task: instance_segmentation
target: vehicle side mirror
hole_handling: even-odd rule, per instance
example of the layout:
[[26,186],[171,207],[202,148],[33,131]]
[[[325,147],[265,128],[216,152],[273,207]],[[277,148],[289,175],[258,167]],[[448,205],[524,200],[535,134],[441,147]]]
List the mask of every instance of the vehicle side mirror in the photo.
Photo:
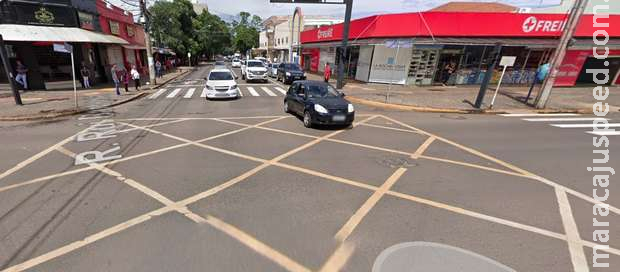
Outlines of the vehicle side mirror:
[[208,81],[207,77],[202,78],[206,81]]

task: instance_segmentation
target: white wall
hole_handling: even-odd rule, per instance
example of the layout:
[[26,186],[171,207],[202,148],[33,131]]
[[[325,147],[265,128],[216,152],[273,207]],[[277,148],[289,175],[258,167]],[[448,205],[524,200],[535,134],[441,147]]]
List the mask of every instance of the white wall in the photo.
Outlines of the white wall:
[[259,49],[263,49],[266,50],[268,46],[268,41],[267,32],[265,31],[261,31],[259,35]]
[[[274,44],[274,48],[279,49],[286,49],[290,48],[290,41],[291,43],[290,34],[290,25],[289,27],[290,22],[286,21],[275,26]],[[278,40],[280,40],[280,43],[278,43]],[[288,38],[288,42],[286,42],[287,40]]]

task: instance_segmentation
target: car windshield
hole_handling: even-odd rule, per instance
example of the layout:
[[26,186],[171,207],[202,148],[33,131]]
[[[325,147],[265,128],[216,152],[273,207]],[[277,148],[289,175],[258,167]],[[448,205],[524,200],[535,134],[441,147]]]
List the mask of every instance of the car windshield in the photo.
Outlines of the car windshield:
[[247,61],[247,66],[250,67],[264,67],[263,63],[259,61],[249,61],[248,63]]
[[279,63],[275,63],[273,64],[272,65],[273,68],[278,68],[280,64]]
[[229,72],[211,72],[209,76],[209,80],[233,80],[233,77],[231,73]]
[[222,61],[216,61],[215,64],[217,66],[222,66],[226,64]]
[[320,98],[331,97],[339,97],[340,93],[330,85],[324,84],[320,84],[315,85],[307,85],[306,88],[306,92],[308,95],[308,97]]
[[301,71],[301,69],[299,65],[295,64],[285,64],[285,68],[286,70]]

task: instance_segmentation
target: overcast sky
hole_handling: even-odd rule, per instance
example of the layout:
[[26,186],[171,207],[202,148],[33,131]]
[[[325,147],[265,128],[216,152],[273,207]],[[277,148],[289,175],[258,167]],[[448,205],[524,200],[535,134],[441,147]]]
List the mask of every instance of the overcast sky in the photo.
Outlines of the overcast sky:
[[[210,11],[219,14],[235,15],[242,11],[246,11],[252,14],[258,15],[264,19],[273,15],[292,15],[295,7],[300,6],[304,14],[313,15],[323,15],[344,16],[344,5],[295,4],[275,4],[269,3],[269,0],[196,0],[208,5]],[[559,4],[562,0],[353,0],[353,17],[356,18],[368,16],[375,14],[396,13],[418,11],[423,11],[451,1],[472,2],[499,2],[521,7],[527,7],[546,6]],[[137,0],[106,0],[122,7],[131,10],[137,9],[124,3],[137,3]],[[158,0],[148,0],[149,4]]]
[[[253,14],[257,14],[263,18],[266,18],[272,15],[288,15],[292,14],[295,7],[300,6],[304,14],[320,15],[325,14],[331,15],[336,14],[344,14],[344,6],[340,5],[282,4],[270,4],[268,0],[198,0],[208,4],[209,10],[214,12],[234,15],[242,11],[247,11]],[[353,11],[354,17],[366,16],[373,14],[406,12],[422,10],[426,10],[445,3],[453,1],[464,1],[462,0],[354,0]],[[500,2],[518,6],[529,7],[541,5],[548,5],[559,4],[562,0],[465,0],[469,2],[473,1],[484,2]]]

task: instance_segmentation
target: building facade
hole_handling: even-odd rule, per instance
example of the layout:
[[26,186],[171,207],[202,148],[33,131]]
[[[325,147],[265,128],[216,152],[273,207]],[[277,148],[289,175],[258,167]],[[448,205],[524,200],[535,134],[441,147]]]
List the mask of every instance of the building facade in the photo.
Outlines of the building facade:
[[[5,41],[10,64],[14,70],[19,59],[28,69],[28,89],[48,89],[62,86],[62,82],[71,83],[73,72],[79,75],[79,71],[83,66],[90,70],[90,81],[94,84],[111,81],[110,69],[112,64],[120,64],[128,68],[133,64],[144,66],[145,53],[144,40],[144,30],[133,22],[133,15],[102,0],[0,0],[0,33]],[[72,72],[70,54],[53,51],[53,44],[72,44],[76,69]],[[0,66],[0,85],[8,83],[6,73]],[[116,49],[120,49],[121,58],[115,58]]]
[[[499,56],[517,56],[515,66],[509,68],[503,82],[509,84],[529,84],[534,80],[535,72],[540,65],[548,62],[557,46],[559,37],[566,23],[566,16],[562,14],[536,14],[481,12],[424,12],[378,15],[351,21],[349,37],[353,37],[345,61],[346,77],[366,82],[388,83],[414,85],[451,84],[480,84],[494,59],[496,46],[501,45]],[[561,65],[556,86],[569,86],[592,83],[592,78],[586,76],[586,69],[600,67],[603,63],[593,57],[592,14],[582,16],[574,41]],[[342,36],[343,25],[339,24],[302,32],[302,56],[303,66],[310,71],[322,72],[325,63],[337,63],[341,54],[336,54]],[[620,69],[620,27],[609,28],[610,66],[614,84],[620,83],[618,76]],[[610,15],[609,25],[620,25],[620,15]],[[456,73],[447,73],[447,65],[455,65]],[[493,82],[498,82],[500,73],[494,73]]]

